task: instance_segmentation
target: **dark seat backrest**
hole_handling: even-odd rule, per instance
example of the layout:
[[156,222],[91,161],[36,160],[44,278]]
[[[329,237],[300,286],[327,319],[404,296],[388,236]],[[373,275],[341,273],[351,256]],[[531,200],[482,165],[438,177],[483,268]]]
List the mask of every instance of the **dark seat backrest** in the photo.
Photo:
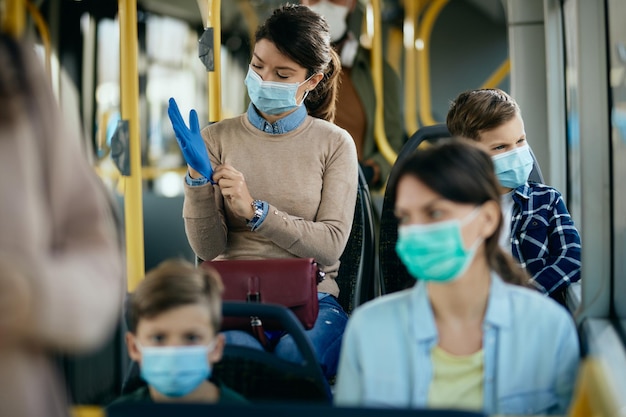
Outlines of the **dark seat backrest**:
[[[388,190],[386,188],[383,203],[380,226],[379,259],[379,269],[383,294],[394,292],[407,288],[413,285],[415,281],[410,275],[396,254],[395,247],[397,239],[397,230],[398,224],[393,212],[394,201],[390,201]],[[440,139],[451,137],[445,124],[426,126],[418,130],[407,142],[401,150],[390,174],[388,184],[391,184],[397,174],[399,167],[408,157],[414,153],[423,142],[434,143]],[[540,168],[534,155],[531,151],[534,162],[533,168],[528,181],[543,182],[543,178]]]
[[317,417],[321,416],[328,417],[487,417],[483,413],[459,410],[431,409],[388,408],[362,407],[340,407],[325,405],[294,403],[284,403],[254,404],[254,408],[244,405],[222,404],[163,403],[140,403],[118,404],[107,409],[107,417],[169,417],[174,416],[197,417],[215,416],[242,417],[286,417],[296,416],[301,417]]
[[[188,242],[186,234],[182,212],[184,197],[181,195],[173,197],[158,195],[151,191],[143,191],[144,242],[145,260],[145,270],[147,271],[155,267],[164,260],[174,258],[182,258],[194,263],[195,255]],[[123,196],[117,196],[118,203],[121,208],[122,215],[124,201]]]
[[375,255],[375,236],[372,203],[367,182],[360,167],[356,204],[351,232],[345,249],[340,258],[340,266],[337,281],[340,289],[339,302],[348,314],[357,306],[374,297]]
[[[239,302],[223,302],[223,317],[248,317],[252,316],[280,322],[282,327],[292,336],[304,360],[302,364],[289,362],[279,358],[272,353],[240,346],[226,345],[222,360],[213,368],[213,377],[251,401],[301,401],[323,403],[331,403],[331,392],[317,359],[311,343],[304,333],[304,329],[293,313],[287,308],[280,305]],[[146,384],[141,378],[138,365],[132,362],[123,385],[122,394],[127,394]]]

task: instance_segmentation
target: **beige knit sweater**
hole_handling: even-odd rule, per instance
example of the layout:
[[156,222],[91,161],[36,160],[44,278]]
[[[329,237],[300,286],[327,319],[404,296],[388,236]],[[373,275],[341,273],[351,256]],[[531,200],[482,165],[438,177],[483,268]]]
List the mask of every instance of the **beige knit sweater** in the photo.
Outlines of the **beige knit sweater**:
[[209,184],[202,186],[186,186],[183,213],[187,235],[192,248],[201,259],[210,260],[217,258],[241,259],[313,257],[327,274],[326,279],[319,284],[318,290],[336,295],[340,292],[336,282],[339,260],[349,237],[356,201],[358,172],[357,157],[354,142],[346,131],[330,123],[308,116],[299,128],[289,133],[276,135],[266,133],[254,127],[244,114],[206,127],[202,132],[213,166],[227,163],[244,174],[252,198],[267,201],[270,206],[269,213],[259,228],[252,233],[244,220],[236,216],[224,205],[219,186]]

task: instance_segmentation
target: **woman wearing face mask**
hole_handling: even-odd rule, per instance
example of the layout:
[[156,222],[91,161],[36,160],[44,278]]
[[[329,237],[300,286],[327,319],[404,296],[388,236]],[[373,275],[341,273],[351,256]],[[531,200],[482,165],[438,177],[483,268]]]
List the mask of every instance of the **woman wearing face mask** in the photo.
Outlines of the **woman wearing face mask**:
[[[183,213],[188,239],[195,253],[203,260],[306,257],[315,258],[326,273],[325,279],[318,285],[319,315],[315,326],[307,332],[328,378],[336,373],[340,344],[347,317],[337,301],[339,289],[336,283],[339,261],[349,236],[356,201],[358,165],[354,143],[346,131],[332,124],[340,63],[330,44],[329,28],[322,18],[305,6],[288,5],[278,9],[256,32],[256,42],[245,82],[251,102],[246,114],[208,126],[200,132],[195,111],[190,114],[191,129],[187,129],[174,100],[170,100],[169,115],[188,167]],[[283,336],[276,344],[274,352],[285,359],[299,360],[300,356],[290,336]],[[260,343],[249,334],[242,332],[227,332],[227,342],[259,347]]]
[[418,282],[413,288],[379,298],[356,310],[349,321],[344,338],[335,396],[336,404],[343,405],[404,407],[457,408],[482,411],[488,414],[565,414],[571,398],[579,360],[579,349],[575,326],[567,311],[552,300],[522,286],[528,277],[498,245],[501,218],[499,189],[490,156],[470,142],[452,141],[417,153],[403,164],[391,189],[399,222],[397,252],[410,273]]

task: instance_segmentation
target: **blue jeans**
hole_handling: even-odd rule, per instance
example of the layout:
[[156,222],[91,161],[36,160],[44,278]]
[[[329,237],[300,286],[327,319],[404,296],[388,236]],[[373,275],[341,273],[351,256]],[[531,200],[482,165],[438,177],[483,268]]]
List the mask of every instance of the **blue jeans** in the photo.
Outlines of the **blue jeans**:
[[[311,342],[323,372],[328,380],[336,375],[342,339],[348,317],[334,296],[318,292],[319,304],[319,313],[313,328],[304,332]],[[303,363],[303,358],[292,336],[288,334],[283,334],[275,345],[274,352],[277,356],[290,362]],[[232,330],[224,332],[227,344],[239,345],[263,350],[263,346],[253,335],[244,331]]]

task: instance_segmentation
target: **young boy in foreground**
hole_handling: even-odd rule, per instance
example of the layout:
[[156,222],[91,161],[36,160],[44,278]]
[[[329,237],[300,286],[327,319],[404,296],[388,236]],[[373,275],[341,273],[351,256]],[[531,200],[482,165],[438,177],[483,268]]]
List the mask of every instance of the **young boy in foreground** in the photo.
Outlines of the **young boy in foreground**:
[[223,287],[217,271],[204,268],[196,268],[188,262],[171,260],[163,263],[148,273],[132,296],[129,308],[129,330],[126,335],[129,356],[139,364],[142,378],[148,384],[116,400],[114,404],[134,402],[185,402],[234,404],[247,402],[242,396],[211,378],[212,366],[221,359],[224,347],[224,336],[218,333],[222,318],[222,307],[221,296]]

